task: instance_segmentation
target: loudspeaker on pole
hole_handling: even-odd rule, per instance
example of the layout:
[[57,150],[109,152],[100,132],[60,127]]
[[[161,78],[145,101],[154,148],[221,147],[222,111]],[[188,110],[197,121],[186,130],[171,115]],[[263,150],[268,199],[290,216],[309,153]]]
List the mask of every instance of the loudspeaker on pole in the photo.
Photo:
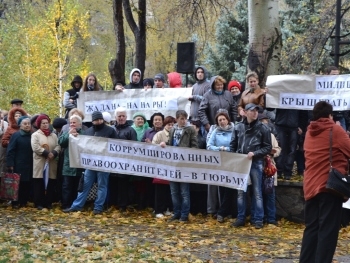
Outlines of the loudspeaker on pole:
[[186,74],[195,72],[194,71],[195,63],[195,43],[193,42],[186,42],[182,43],[177,43],[177,72],[180,73],[186,73]]

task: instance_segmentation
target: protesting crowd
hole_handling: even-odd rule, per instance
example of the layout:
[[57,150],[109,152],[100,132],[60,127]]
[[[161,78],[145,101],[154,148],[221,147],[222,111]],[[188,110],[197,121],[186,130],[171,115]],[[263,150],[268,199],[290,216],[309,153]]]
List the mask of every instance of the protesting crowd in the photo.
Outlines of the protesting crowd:
[[[349,121],[345,111],[333,112],[331,106],[325,102],[320,106],[318,102],[313,111],[289,109],[272,109],[266,107],[266,95],[268,88],[260,87],[258,75],[253,72],[247,73],[245,83],[234,80],[228,81],[220,76],[215,76],[208,79],[208,72],[204,66],[200,66],[195,69],[194,75],[196,82],[192,87],[192,94],[188,99],[191,103],[189,115],[185,110],[179,109],[174,116],[164,116],[162,112],[155,112],[149,120],[140,111],[128,117],[126,108],[119,107],[115,111],[115,121],[109,112],[93,111],[91,122],[84,122],[84,112],[77,108],[77,101],[81,92],[98,92],[102,89],[94,74],[89,74],[84,80],[79,76],[75,76],[71,83],[72,88],[64,93],[65,118],[55,118],[52,122],[49,116],[43,113],[31,116],[26,112],[22,99],[11,100],[12,109],[1,112],[1,172],[20,174],[18,200],[10,202],[15,209],[26,206],[29,201],[34,203],[35,207],[40,210],[44,208],[51,209],[53,203],[59,202],[64,213],[69,213],[83,210],[87,200],[94,200],[93,214],[101,214],[107,207],[114,206],[125,213],[131,206],[138,209],[153,208],[156,219],[166,217],[168,221],[188,222],[190,213],[200,213],[207,214],[221,223],[229,218],[237,217],[231,226],[239,228],[246,225],[248,214],[251,225],[258,229],[263,228],[264,223],[277,225],[275,198],[275,187],[278,179],[291,180],[295,161],[298,175],[305,176],[305,181],[312,181],[311,185],[304,186],[304,194],[307,203],[321,193],[325,183],[312,178],[311,174],[316,173],[305,168],[305,162],[308,167],[316,166],[314,158],[321,158],[310,153],[317,142],[304,142],[308,136],[317,136],[324,128],[318,121],[326,121],[328,126],[337,123],[334,132],[348,140],[342,143],[346,150],[340,150],[348,159],[350,155],[350,142],[346,132]],[[136,141],[167,147],[171,146],[178,147],[197,148],[210,151],[222,151],[243,154],[252,161],[250,170],[248,192],[220,186],[168,181],[154,178],[76,168],[71,167],[69,161],[69,136],[79,137],[81,135]],[[168,73],[166,82],[164,74],[159,73],[153,78],[141,79],[142,74],[140,70],[135,68],[130,72],[130,82],[127,86],[122,80],[115,84],[115,90],[122,92],[127,89],[178,88],[183,86],[180,73]],[[321,126],[310,126],[314,134],[308,135],[307,128],[311,121]],[[334,164],[340,164],[340,153],[334,152]],[[326,74],[339,74],[337,68],[331,67]],[[340,200],[334,199],[338,214]],[[311,240],[303,240],[306,246],[311,246]],[[320,175],[320,167],[315,167]],[[334,227],[339,227],[337,223],[333,223]],[[329,198],[328,193],[323,202]],[[306,210],[306,223],[308,215]]]

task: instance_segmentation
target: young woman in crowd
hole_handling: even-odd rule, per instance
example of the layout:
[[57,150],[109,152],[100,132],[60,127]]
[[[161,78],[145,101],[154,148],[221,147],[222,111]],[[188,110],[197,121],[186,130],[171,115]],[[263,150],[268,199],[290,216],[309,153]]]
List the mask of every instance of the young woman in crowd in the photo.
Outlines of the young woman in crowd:
[[257,73],[253,72],[249,72],[246,76],[246,88],[244,92],[242,93],[241,98],[238,105],[238,112],[240,116],[245,116],[244,113],[244,109],[247,104],[252,103],[253,103],[262,107],[263,108],[265,108],[265,97],[266,91],[259,86],[259,79]]
[[[171,196],[170,191],[169,182],[165,180],[154,178],[153,182],[155,186],[155,200],[154,207],[156,218],[160,218],[164,217],[164,212],[172,206],[171,201]],[[152,141],[153,144],[159,144],[163,142],[168,143],[169,139],[169,133],[172,128],[176,122],[175,118],[171,116],[167,116],[164,120],[164,129],[156,133],[153,138]]]

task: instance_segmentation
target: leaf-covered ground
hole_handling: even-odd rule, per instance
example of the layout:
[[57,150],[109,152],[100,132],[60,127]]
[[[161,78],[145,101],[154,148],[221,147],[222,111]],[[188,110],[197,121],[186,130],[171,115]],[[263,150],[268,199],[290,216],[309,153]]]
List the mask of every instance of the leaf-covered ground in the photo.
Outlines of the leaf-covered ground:
[[[122,213],[112,207],[101,215],[93,215],[90,207],[87,211],[68,214],[63,213],[57,205],[51,210],[44,209],[40,211],[31,207],[14,210],[5,204],[1,204],[0,211],[0,262],[163,262],[273,262],[280,263],[297,262],[300,249],[303,225],[291,223],[284,220],[279,221],[279,226],[268,225],[258,231],[249,225],[245,227],[237,229],[230,227],[231,219],[221,224],[209,217],[199,215],[191,216],[189,223],[168,223],[165,219],[156,219],[150,211],[130,211]],[[340,236],[334,262],[350,262],[350,227],[340,230]]]

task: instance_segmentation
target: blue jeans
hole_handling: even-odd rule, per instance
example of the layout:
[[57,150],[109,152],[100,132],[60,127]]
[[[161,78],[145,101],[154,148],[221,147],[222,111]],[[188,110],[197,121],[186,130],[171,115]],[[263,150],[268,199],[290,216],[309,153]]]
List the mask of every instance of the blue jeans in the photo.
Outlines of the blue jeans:
[[267,222],[268,223],[272,223],[276,222],[276,214],[275,195],[275,188],[274,186],[273,191],[271,194],[263,194],[263,199],[265,214],[265,218]]
[[[252,191],[253,191],[251,208],[252,207],[251,219],[253,223],[263,223],[264,209],[263,205],[262,188],[263,161],[264,160],[253,160],[250,171],[250,176],[252,183]],[[247,193],[242,190],[238,190],[238,194],[237,201],[238,211],[237,220],[244,222],[246,217],[246,197]]]
[[76,199],[73,203],[71,207],[71,209],[78,210],[82,210],[86,201],[89,192],[97,177],[98,190],[97,191],[97,198],[95,199],[94,206],[94,210],[103,211],[103,207],[107,194],[108,185],[109,179],[109,173],[105,172],[95,171],[86,169],[85,172],[84,177],[84,181],[83,192],[79,193]]
[[170,182],[170,187],[173,206],[174,217],[184,219],[188,219],[188,217],[190,210],[190,185],[189,183],[177,182]]

